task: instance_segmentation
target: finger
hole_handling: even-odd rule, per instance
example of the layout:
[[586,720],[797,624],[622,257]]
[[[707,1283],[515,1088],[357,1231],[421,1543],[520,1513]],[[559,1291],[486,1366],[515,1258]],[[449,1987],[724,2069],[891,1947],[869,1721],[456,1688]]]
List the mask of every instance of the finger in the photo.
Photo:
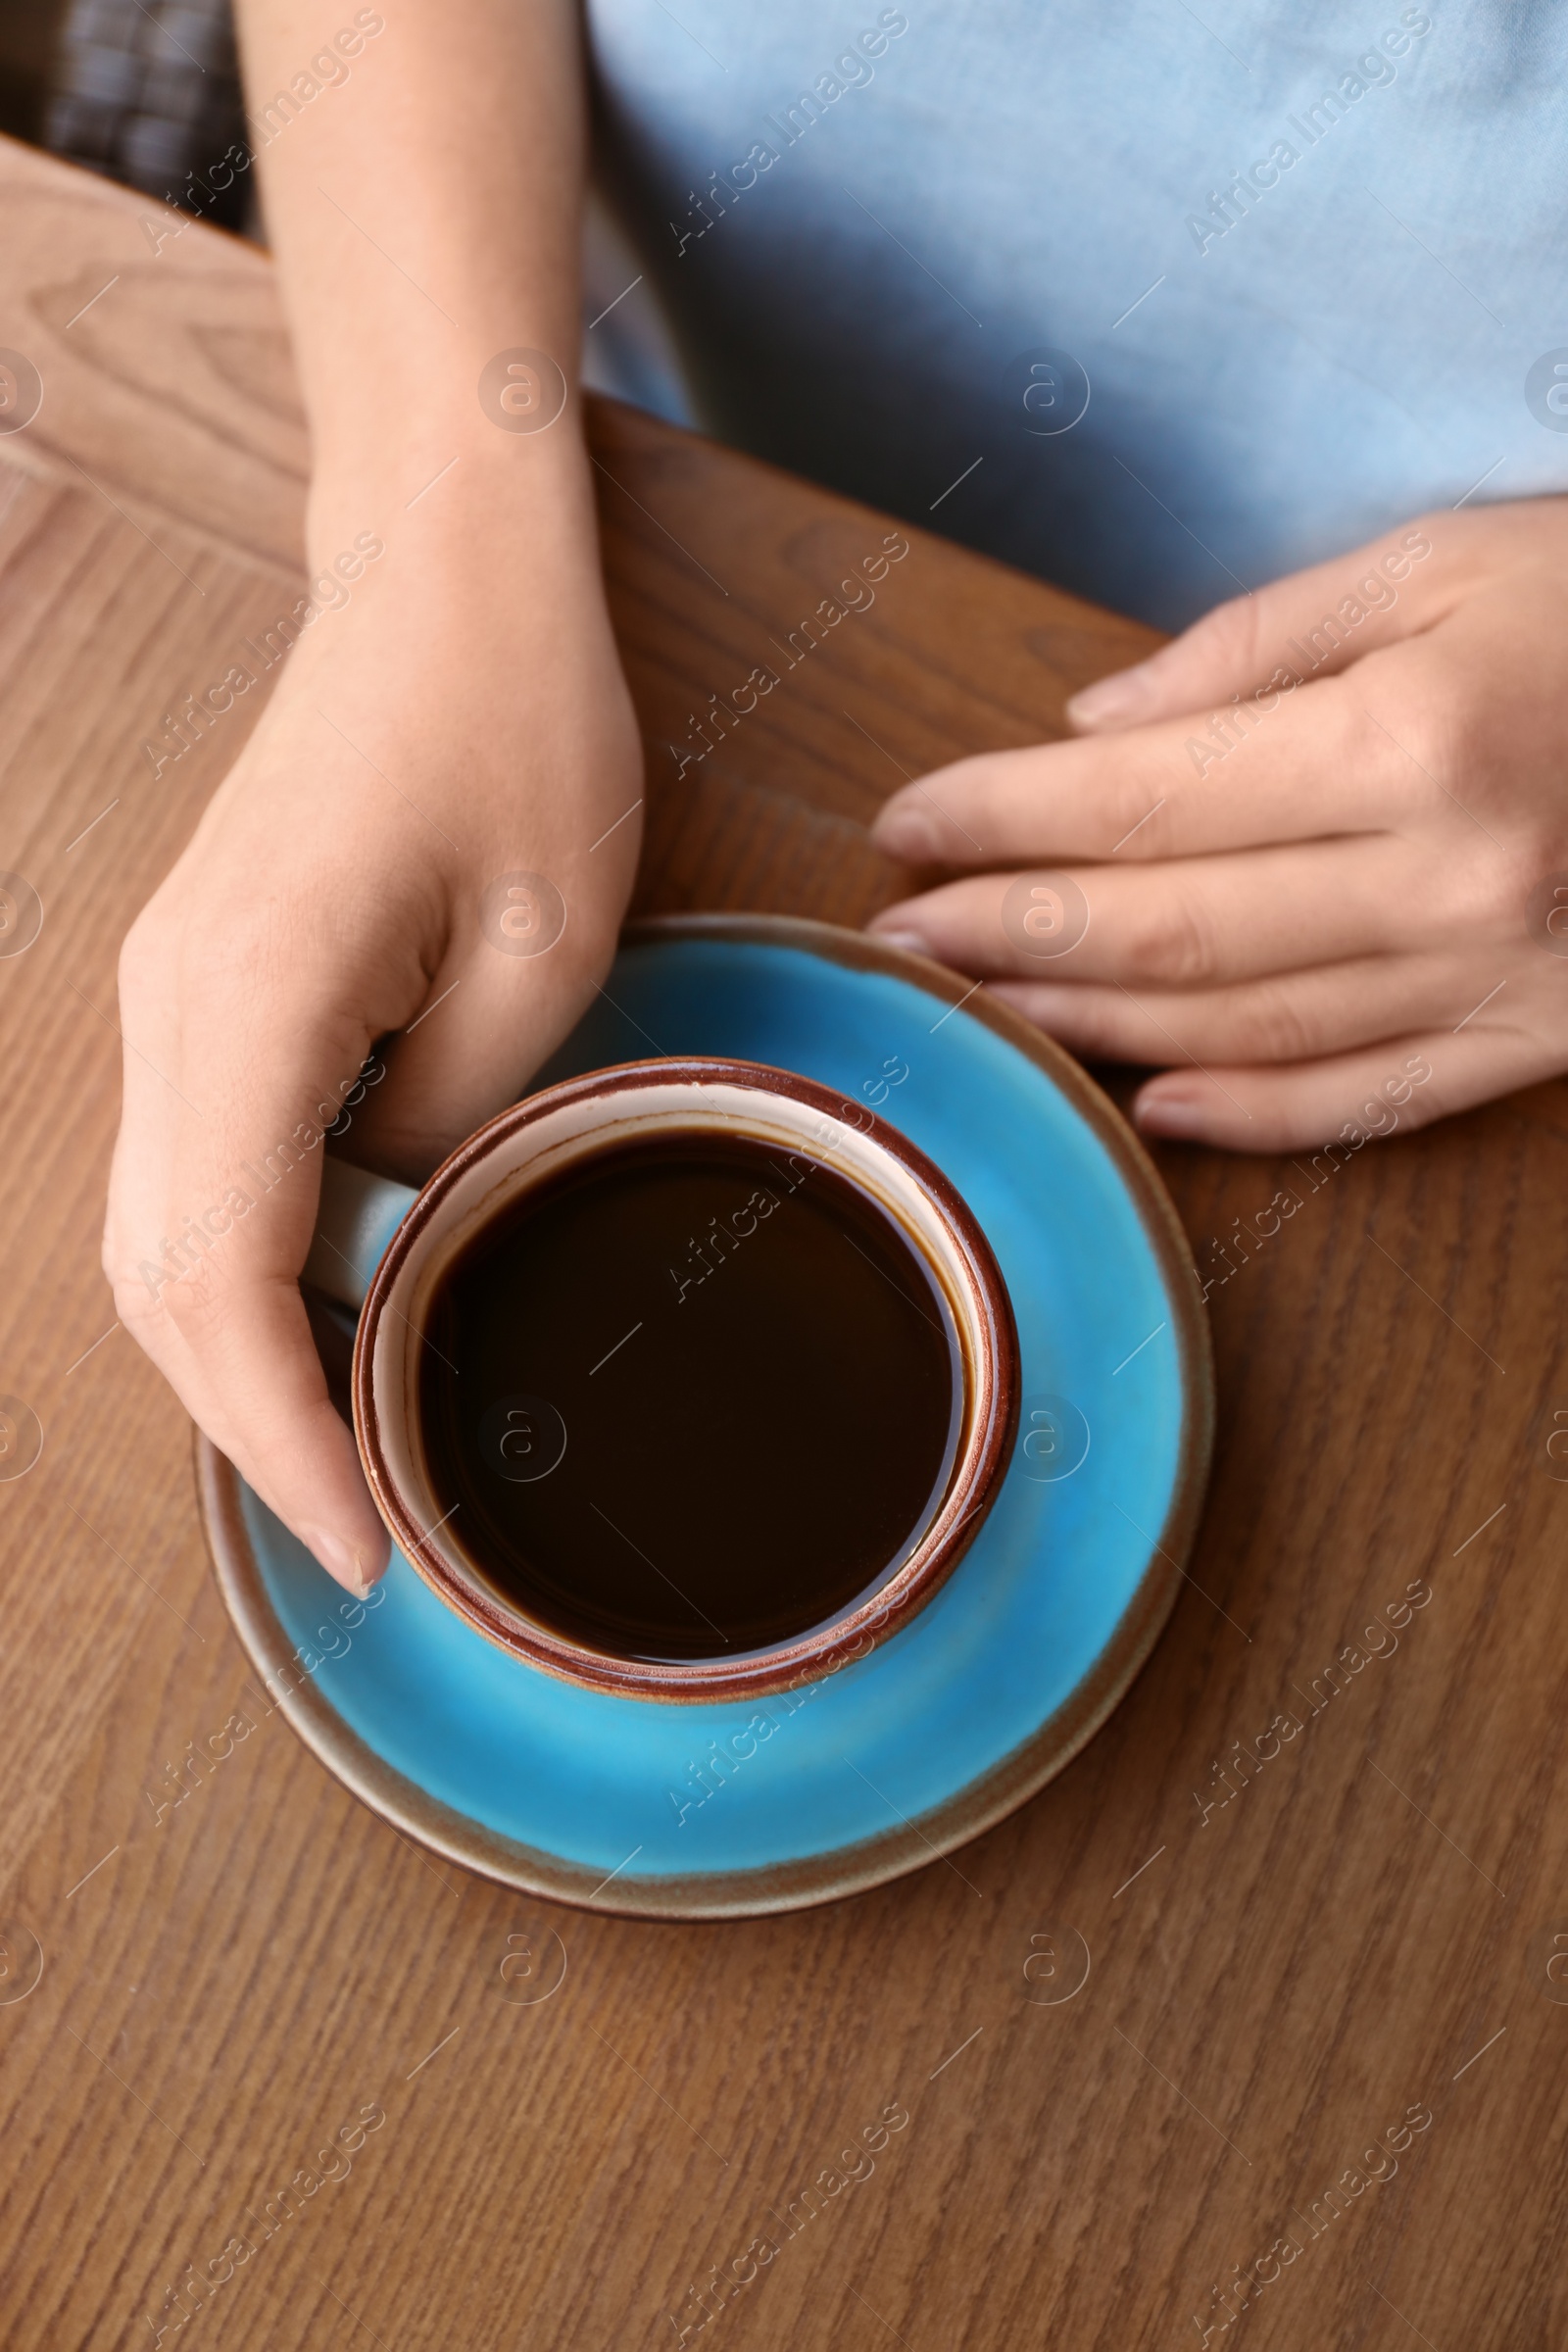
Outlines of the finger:
[[1303,676],[1332,674],[1378,648],[1399,641],[1449,612],[1459,591],[1470,519],[1449,517],[1407,525],[1342,557],[1286,577],[1217,607],[1147,661],[1096,682],[1068,701],[1069,722],[1086,730],[1115,730],[1200,709],[1250,692],[1283,668]]
[[615,953],[618,914],[635,875],[642,835],[641,799],[595,836],[567,811],[575,839],[533,850],[531,865],[547,864],[549,873],[524,869],[519,851],[479,890],[462,889],[451,911],[451,936],[440,965],[401,1032],[381,1041],[377,1055],[386,1077],[360,1105],[348,1105],[354,1124],[346,1155],[418,1185],[476,1128],[519,1097],[542,1061],[590,1005]]
[[1409,647],[1376,656],[1350,679],[1300,685],[1293,678],[1203,718],[1164,721],[1113,736],[977,756],[953,764],[892,795],[872,823],[872,837],[888,854],[909,864],[966,868],[1050,858],[1139,861],[1384,829],[1435,807],[1452,810],[1401,722],[1385,723],[1373,712],[1419,704],[1428,684],[1428,662]]
[[881,911],[872,928],[975,977],[1036,978],[1045,981],[1104,981],[1178,989],[1210,988],[1412,946],[1442,935],[1443,909],[1434,902],[1447,890],[1456,920],[1471,885],[1460,871],[1417,895],[1410,889],[1408,854],[1390,836],[1357,842],[1314,843],[1153,865],[1064,868],[1058,873],[988,874],[956,881]]
[[1178,991],[1082,983],[999,980],[991,991],[1083,1059],[1153,1064],[1293,1063],[1337,1054],[1422,1028],[1437,1007],[1451,1004],[1457,1016],[1468,1009],[1462,999],[1473,991],[1470,975],[1456,959],[1393,956],[1352,959],[1216,990]]
[[381,1041],[376,1054],[387,1075],[362,1101],[345,1104],[352,1126],[336,1135],[349,1158],[418,1185],[476,1128],[520,1096],[540,1062],[593,1001],[596,975],[608,969],[614,943],[607,936],[591,969],[551,952],[516,957],[483,944],[454,956],[439,968],[416,1014],[396,1036]]
[[1313,1151],[1331,1139],[1354,1152],[1372,1135],[1413,1129],[1551,1075],[1558,1064],[1547,1045],[1517,1029],[1481,1031],[1409,1033],[1349,1054],[1298,1064],[1270,1067],[1236,1065],[1167,1072],[1145,1085],[1133,1104],[1134,1121],[1148,1135],[1247,1152]]
[[[267,1503],[348,1590],[363,1592],[386,1565],[388,1539],[368,1495],[351,1434],[331,1404],[296,1281],[314,1220],[319,1185],[319,1146],[308,1159],[287,1160],[277,1138],[235,1159],[230,1182],[169,1186],[178,1209],[149,1216],[140,1183],[118,1172],[105,1258],[121,1319],[157,1364],[190,1413]],[[134,1155],[139,1118],[129,1101],[123,1152]],[[287,1198],[270,1197],[274,1184]]]
[[387,1539],[367,1489],[350,1432],[331,1406],[296,1283],[317,1218],[322,1135],[367,1050],[371,1022],[322,1011],[333,1000],[332,975],[305,957],[279,959],[287,986],[224,988],[218,955],[204,959],[205,993],[192,987],[166,947],[130,950],[121,982],[126,1051],[124,1107],[113,1173],[105,1256],[122,1318],[173,1385],[185,1405],[270,1506],[349,1589],[361,1589],[386,1564]]
[[[363,1595],[388,1565],[389,1539],[369,1497],[352,1433],[330,1400],[296,1276],[263,1280],[233,1258],[215,1254],[154,1300],[117,1280],[116,1300],[123,1319],[197,1421],[264,1501],[347,1590]],[[161,1329],[149,1328],[153,1313],[161,1314]]]

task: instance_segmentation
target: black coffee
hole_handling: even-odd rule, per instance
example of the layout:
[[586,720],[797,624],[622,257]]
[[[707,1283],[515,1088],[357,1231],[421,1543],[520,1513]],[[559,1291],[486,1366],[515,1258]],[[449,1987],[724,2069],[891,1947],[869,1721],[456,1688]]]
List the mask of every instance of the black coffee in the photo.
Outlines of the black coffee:
[[564,1636],[630,1658],[676,1661],[747,1653],[829,1621],[884,1579],[925,1530],[948,1486],[958,1435],[962,1375],[952,1314],[923,1258],[856,1184],[820,1161],[742,1138],[702,1135],[638,1142],[603,1152],[528,1197],[472,1242],[442,1280],[427,1322],[420,1369],[422,1438],[437,1516],[448,1513],[463,1550],[500,1594]]

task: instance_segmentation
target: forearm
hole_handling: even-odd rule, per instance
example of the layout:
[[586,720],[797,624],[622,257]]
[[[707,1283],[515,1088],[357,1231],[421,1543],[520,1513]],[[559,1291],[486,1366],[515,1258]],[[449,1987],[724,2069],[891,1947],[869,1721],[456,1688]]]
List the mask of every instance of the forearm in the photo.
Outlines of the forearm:
[[[575,540],[592,533],[574,398],[558,424],[536,435],[504,431],[479,404],[479,375],[495,354],[519,347],[547,351],[573,384],[580,332],[579,243],[585,138],[579,26],[571,0],[466,0],[461,11],[427,0],[356,11],[347,0],[239,0],[241,50],[263,199],[313,440],[312,560],[330,560],[338,529],[371,522],[389,537],[401,522],[425,546],[442,536],[446,514],[460,537],[477,527],[491,501],[536,515],[540,529]],[[345,59],[334,36],[357,38],[384,16],[384,26]],[[308,102],[289,93],[301,74],[325,85]],[[442,484],[412,511],[405,504],[456,459]],[[334,56],[349,77],[331,83]]]

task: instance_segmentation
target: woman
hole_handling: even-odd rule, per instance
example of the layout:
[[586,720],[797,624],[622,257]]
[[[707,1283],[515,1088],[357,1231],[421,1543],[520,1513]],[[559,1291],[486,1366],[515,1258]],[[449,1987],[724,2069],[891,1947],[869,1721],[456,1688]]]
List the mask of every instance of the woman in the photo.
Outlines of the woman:
[[[602,182],[637,256],[586,310],[597,370],[747,445],[1185,633],[1152,662],[1078,698],[1078,742],[965,760],[890,801],[877,831],[895,854],[969,871],[876,922],[989,980],[1076,1050],[1169,1065],[1137,1099],[1145,1130],[1267,1151],[1321,1141],[1370,1090],[1402,1085],[1406,1120],[1429,1118],[1568,1067],[1568,680],[1564,666],[1568,331],[1554,253],[1564,26],[1542,6],[1239,23],[1138,5],[760,10],[740,0],[601,0],[591,13]],[[122,1315],[209,1432],[334,1576],[359,1589],[384,1566],[387,1541],[320,1375],[296,1283],[316,1215],[314,1151],[174,1278],[157,1252],[292,1137],[318,1136],[379,1039],[387,1073],[357,1111],[357,1149],[415,1181],[524,1082],[583,1008],[609,959],[639,849],[640,750],[599,580],[587,457],[558,381],[583,340],[579,255],[589,139],[581,26],[565,0],[349,10],[318,0],[245,0],[240,25],[263,191],[314,440],[308,541],[323,606],[189,848],[129,933],[121,969],[126,1094],[105,1251]],[[542,875],[570,917],[548,956],[511,953],[553,901],[508,879]],[[1052,874],[1023,927],[1001,913],[1020,870]]]

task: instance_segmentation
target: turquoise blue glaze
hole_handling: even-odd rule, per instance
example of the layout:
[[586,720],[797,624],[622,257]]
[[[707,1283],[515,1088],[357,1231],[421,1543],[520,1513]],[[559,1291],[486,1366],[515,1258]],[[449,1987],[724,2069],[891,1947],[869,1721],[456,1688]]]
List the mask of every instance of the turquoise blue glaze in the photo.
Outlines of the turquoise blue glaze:
[[[622,954],[601,1002],[539,1081],[661,1052],[729,1055],[794,1068],[858,1099],[893,1057],[910,1069],[879,1109],[942,1167],[969,1201],[991,1241],[1011,1294],[1021,1341],[1024,1392],[1054,1392],[1076,1402],[1093,1434],[1082,1467],[1058,1484],[1034,1483],[1015,1461],[977,1541],[948,1585],[902,1635],[820,1686],[794,1714],[762,1701],[778,1726],[704,1803],[689,1769],[760,1712],[756,1702],[678,1707],[585,1692],[515,1661],[466,1627],[395,1555],[383,1602],[315,1677],[325,1696],[375,1752],[443,1802],[492,1829],[583,1867],[610,1872],[640,1847],[630,1876],[728,1872],[816,1855],[873,1837],[943,1804],[1027,1740],[1096,1666],[1142,1576],[1177,1482],[1182,1401],[1174,1318],[1155,1258],[1111,1157],[1048,1077],[985,1026],[901,979],[847,968],[791,948],[690,940],[634,947]],[[245,1505],[263,1575],[291,1642],[304,1646],[336,1618],[341,1592],[247,1492]]]

